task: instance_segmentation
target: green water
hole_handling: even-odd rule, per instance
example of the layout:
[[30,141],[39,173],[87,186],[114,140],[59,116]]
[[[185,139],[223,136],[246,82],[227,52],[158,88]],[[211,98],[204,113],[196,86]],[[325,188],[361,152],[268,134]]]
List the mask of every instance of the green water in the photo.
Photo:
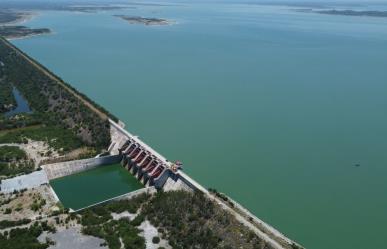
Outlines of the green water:
[[119,164],[114,164],[98,167],[90,170],[75,174],[52,180],[50,183],[63,205],[74,210],[94,204],[102,201],[111,198],[139,189],[144,186],[124,168]]
[[[387,18],[335,16],[296,12],[285,6],[266,6],[239,4],[194,4],[187,3],[174,6],[139,6],[135,9],[87,14],[63,12],[45,12],[28,24],[34,27],[50,27],[55,34],[14,41],[14,43],[70,83],[115,114],[126,123],[129,131],[138,135],[169,159],[183,161],[185,171],[205,186],[216,188],[234,198],[258,216],[308,248],[325,249],[382,249],[387,248],[387,110]],[[124,14],[149,17],[169,18],[178,21],[177,25],[157,27],[127,24],[111,14]]]

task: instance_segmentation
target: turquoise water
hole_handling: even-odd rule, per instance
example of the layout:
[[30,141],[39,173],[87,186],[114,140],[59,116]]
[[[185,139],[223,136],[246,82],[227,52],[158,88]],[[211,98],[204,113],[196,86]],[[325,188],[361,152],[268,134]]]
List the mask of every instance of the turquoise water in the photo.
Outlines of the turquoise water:
[[68,208],[75,210],[124,194],[142,188],[142,184],[123,167],[119,164],[114,164],[112,165],[101,166],[87,171],[51,180],[50,183],[63,205]]
[[[387,247],[387,200],[386,196],[387,182],[387,96],[387,19],[381,18],[335,16],[295,12],[286,7],[233,4],[186,4],[165,7],[141,6],[136,9],[86,14],[63,12],[45,12],[28,24],[34,27],[50,27],[55,34],[13,42],[77,88],[120,117],[127,125],[127,129],[136,134],[170,159],[183,161],[185,171],[204,185],[225,192],[245,206],[258,216],[308,248],[369,249],[382,249]],[[178,24],[170,26],[154,27],[131,25],[111,14],[129,14],[174,19]]]

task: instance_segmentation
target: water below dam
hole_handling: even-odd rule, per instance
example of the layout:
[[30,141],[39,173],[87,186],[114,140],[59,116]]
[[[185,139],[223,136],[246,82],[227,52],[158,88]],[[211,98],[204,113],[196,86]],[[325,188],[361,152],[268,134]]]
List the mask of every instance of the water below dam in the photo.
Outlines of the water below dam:
[[[310,249],[377,249],[386,248],[387,200],[387,110],[387,18],[361,17],[317,14],[298,10],[303,7],[257,5],[251,0],[250,4],[222,3],[194,3],[180,2],[176,4],[158,5],[136,5],[135,9],[107,11],[92,13],[44,11],[37,17],[22,25],[52,29],[52,34],[12,42],[75,87],[124,121],[128,130],[149,144],[170,160],[181,160],[184,164],[184,171],[205,186],[224,192],[285,234]],[[114,16],[115,14],[172,19],[175,25],[156,26],[134,25]],[[86,204],[70,203],[76,193],[84,188],[98,188],[105,184],[88,185],[78,181],[77,188],[65,183],[61,188],[71,188],[63,202],[80,207]],[[380,4],[375,7],[378,11],[387,7]],[[363,8],[359,5],[338,8]],[[98,196],[104,194],[105,188],[99,190]],[[369,3],[365,8],[373,9]]]
[[51,180],[50,183],[60,200],[64,206],[75,210],[121,195],[141,188],[144,186],[123,167],[119,164],[114,164],[112,165],[104,165],[87,171]]

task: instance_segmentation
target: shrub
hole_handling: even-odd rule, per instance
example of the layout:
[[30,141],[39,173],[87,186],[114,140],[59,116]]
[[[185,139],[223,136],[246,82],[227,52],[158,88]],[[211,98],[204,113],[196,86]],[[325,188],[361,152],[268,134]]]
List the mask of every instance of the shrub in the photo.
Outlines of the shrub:
[[16,226],[24,225],[29,223],[32,221],[29,219],[23,219],[14,221],[8,220],[1,220],[0,223],[0,229],[3,229]]
[[152,238],[152,242],[155,244],[158,244],[160,242],[160,238],[157,236],[156,236]]
[[134,218],[131,222],[131,225],[136,226],[142,225],[141,224],[144,220],[145,219],[144,215],[140,214],[136,216],[135,219]]

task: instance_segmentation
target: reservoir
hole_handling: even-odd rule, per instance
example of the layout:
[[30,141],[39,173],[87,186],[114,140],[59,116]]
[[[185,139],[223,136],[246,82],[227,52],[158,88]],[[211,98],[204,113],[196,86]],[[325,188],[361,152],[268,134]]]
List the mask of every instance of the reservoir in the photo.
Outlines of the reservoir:
[[142,188],[142,184],[123,167],[119,164],[114,164],[112,165],[105,165],[86,171],[52,180],[50,184],[64,206],[71,209],[76,210],[120,195]]
[[[171,161],[178,160],[184,162],[184,171],[203,185],[226,193],[252,212],[288,236],[310,249],[375,249],[386,248],[387,200],[387,110],[387,18],[357,17],[319,14],[296,11],[289,6],[268,6],[252,4],[214,3],[183,3],[163,6],[139,5],[134,9],[84,13],[47,11],[23,25],[52,29],[52,34],[12,42],[70,84],[113,113],[126,123],[126,129],[143,140]],[[176,25],[153,26],[132,25],[114,16],[120,14],[171,19]],[[68,194],[75,195],[84,188],[100,188],[96,180],[92,186],[78,182],[78,188],[67,184],[61,187],[73,189]],[[387,9],[380,4],[377,9]]]

